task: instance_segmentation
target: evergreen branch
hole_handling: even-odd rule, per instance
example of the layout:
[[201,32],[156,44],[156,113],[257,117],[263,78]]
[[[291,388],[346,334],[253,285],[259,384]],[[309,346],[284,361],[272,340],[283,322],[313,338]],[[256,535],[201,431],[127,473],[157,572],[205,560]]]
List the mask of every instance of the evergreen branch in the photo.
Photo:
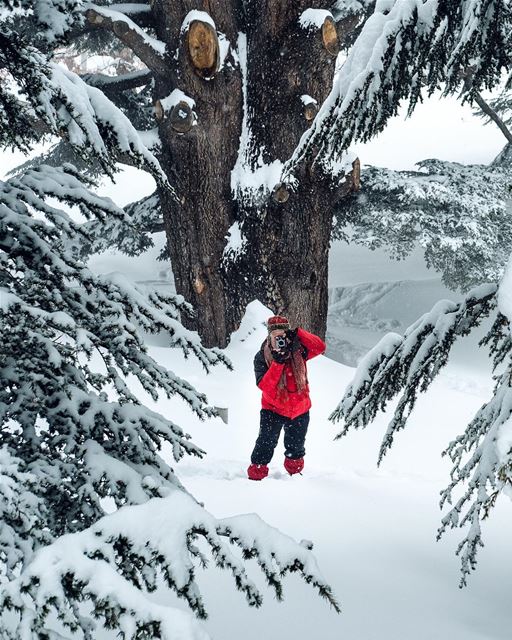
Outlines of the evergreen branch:
[[354,380],[347,390],[343,399],[331,416],[332,421],[345,418],[345,427],[338,437],[345,435],[350,427],[366,427],[375,417],[378,411],[384,411],[389,400],[401,395],[380,449],[379,462],[392,444],[395,433],[404,427],[419,393],[426,391],[434,378],[447,361],[450,350],[457,338],[468,334],[499,304],[500,310],[488,334],[480,343],[489,346],[495,368],[508,359],[505,371],[500,375],[492,398],[481,407],[462,435],[451,442],[443,454],[449,456],[453,464],[450,483],[441,494],[440,506],[452,505],[454,491],[464,485],[464,491],[443,518],[438,533],[438,540],[448,528],[467,527],[466,533],[456,549],[461,559],[461,587],[467,585],[467,577],[476,567],[478,550],[483,546],[481,524],[495,504],[498,494],[512,486],[512,450],[510,446],[512,430],[512,367],[510,356],[512,343],[508,319],[505,315],[508,301],[509,266],[498,290],[497,285],[485,285],[469,293],[465,300],[458,304],[442,301],[407,330],[404,336],[388,335],[361,362]]
[[[162,582],[185,601],[198,618],[206,618],[206,609],[196,581],[194,559],[205,565],[206,559],[193,542],[199,537],[205,539],[217,567],[231,571],[237,589],[245,594],[249,606],[261,607],[262,596],[255,584],[247,576],[243,561],[249,556],[256,557],[263,572],[280,597],[282,577],[288,572],[299,571],[307,583],[314,584],[335,609],[340,611],[329,586],[324,580],[309,549],[269,526],[256,516],[239,516],[218,521],[185,493],[175,488],[166,497],[153,499],[142,504],[119,509],[116,513],[102,518],[89,529],[63,537],[41,550],[16,578],[0,589],[0,607],[13,612],[13,619],[27,608],[21,602],[31,601],[33,614],[17,624],[36,635],[44,629],[51,612],[55,611],[63,625],[73,631],[85,624],[88,619],[77,619],[82,607],[76,606],[86,601],[91,603],[94,617],[103,627],[119,630],[125,638],[132,640],[158,637],[167,640],[180,636],[205,640],[192,616],[167,605],[155,605],[148,597]],[[244,559],[232,553],[229,542],[243,548]]]
[[112,218],[104,222],[94,220],[84,223],[82,227],[87,235],[80,243],[78,249],[83,257],[95,253],[99,253],[106,250],[110,247],[116,247],[125,254],[132,256],[139,255],[154,245],[151,234],[165,230],[158,191],[154,193],[128,205],[124,209],[127,217],[123,220]]
[[[96,157],[109,175],[114,173],[117,155],[129,158],[139,167],[143,167],[150,171],[161,185],[173,192],[159,162],[142,141],[140,134],[122,111],[100,90],[87,84],[77,75],[62,66],[49,62],[35,49],[29,46],[16,45],[18,40],[9,38],[0,33],[0,66],[9,71],[20,84],[21,92],[26,96],[34,126],[41,131],[47,131],[66,138],[83,157]],[[29,68],[21,74],[23,68]]]
[[350,226],[350,240],[373,250],[378,248],[388,252],[395,259],[400,260],[420,246],[428,266],[440,272],[444,283],[451,289],[466,291],[484,282],[498,282],[512,250],[512,220],[507,203],[512,182],[512,170],[509,163],[493,165],[470,165],[432,159],[418,162],[418,171],[397,171],[380,167],[366,166],[361,175],[361,191],[340,201],[336,211],[332,238],[342,238]]
[[[447,503],[452,505],[452,495],[457,486],[467,483],[465,491],[443,518],[437,536],[438,540],[450,528],[469,526],[466,534],[458,546],[457,553],[461,558],[461,587],[467,585],[467,577],[476,567],[476,558],[478,549],[484,546],[482,540],[480,522],[489,516],[490,510],[495,506],[497,495],[511,484],[512,460],[510,446],[503,447],[500,443],[500,438],[505,438],[505,445],[509,442],[508,432],[512,409],[511,364],[504,373],[500,376],[492,398],[481,407],[463,434],[451,442],[443,454],[449,456],[454,465],[451,471],[451,482],[441,494],[441,508]],[[463,463],[464,457],[472,452],[467,461]]]
[[365,428],[373,421],[379,411],[383,411],[389,402],[396,396],[402,394],[381,446],[378,460],[379,464],[392,444],[396,432],[403,429],[416,401],[419,392],[425,392],[441,369],[446,365],[451,348],[458,337],[466,335],[486,317],[496,305],[497,285],[484,285],[471,291],[462,303],[456,304],[446,300],[440,302],[407,329],[403,337],[396,334],[388,334],[374,347],[360,363],[355,379],[348,387],[342,400],[329,419],[336,422],[343,418],[345,425],[343,430],[335,437],[339,438],[347,434],[350,428]]
[[465,93],[464,100],[473,100],[480,87],[490,88],[500,82],[502,70],[510,67],[509,38],[512,14],[508,0],[476,0],[466,3],[432,3],[421,0],[411,0],[406,2],[377,2],[372,15],[366,20],[335,81],[330,94],[322,105],[311,126],[303,135],[292,155],[283,166],[281,182],[294,184],[299,165],[313,158],[322,168],[335,161],[356,141],[365,142],[384,128],[390,117],[396,114],[403,99],[409,98],[409,115],[413,111],[425,90],[431,95],[443,82],[445,95],[460,90],[461,78],[460,70],[474,65],[473,80],[470,90]]
[[[245,558],[255,558],[264,573],[268,583],[274,590],[277,599],[282,600],[282,578],[288,573],[299,572],[307,584],[311,584],[318,589],[319,594],[327,600],[337,613],[341,612],[339,605],[330,587],[321,575],[316,562],[310,551],[312,546],[302,542],[298,545],[292,539],[276,530],[269,527],[255,514],[223,519],[219,524],[218,529],[219,535],[228,537],[231,542],[241,548]],[[274,549],[270,549],[268,543],[269,538],[272,542]]]

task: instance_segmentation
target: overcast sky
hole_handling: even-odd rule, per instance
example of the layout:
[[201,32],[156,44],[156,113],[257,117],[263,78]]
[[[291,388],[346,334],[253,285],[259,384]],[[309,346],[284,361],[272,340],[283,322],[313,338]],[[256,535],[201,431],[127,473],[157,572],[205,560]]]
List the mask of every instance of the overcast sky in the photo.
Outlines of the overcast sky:
[[410,118],[405,119],[405,109],[390,121],[384,132],[368,143],[354,146],[363,163],[397,169],[412,169],[417,161],[429,158],[435,158],[469,164],[489,163],[498,154],[505,144],[505,138],[494,124],[484,125],[483,120],[474,116],[469,106],[463,106],[454,98],[441,98],[436,95],[418,106]]

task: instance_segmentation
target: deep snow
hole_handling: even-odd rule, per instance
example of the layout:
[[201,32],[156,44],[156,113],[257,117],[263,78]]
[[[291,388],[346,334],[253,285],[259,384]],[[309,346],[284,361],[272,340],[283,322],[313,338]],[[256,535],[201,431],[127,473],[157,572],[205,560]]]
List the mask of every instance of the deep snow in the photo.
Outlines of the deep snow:
[[[484,530],[486,546],[481,553],[478,570],[465,590],[458,590],[458,560],[453,556],[460,532],[451,533],[439,543],[434,540],[439,521],[438,495],[448,478],[449,464],[439,453],[452,437],[458,434],[489,392],[461,376],[443,375],[418,404],[407,431],[402,434],[380,469],[375,466],[378,447],[386,421],[382,417],[368,430],[333,442],[336,427],[326,420],[353,375],[353,369],[322,356],[309,363],[313,405],[307,443],[306,467],[302,477],[290,477],[284,474],[282,441],[271,464],[270,478],[258,483],[246,480],[245,471],[258,429],[260,394],[254,382],[252,359],[265,335],[263,322],[270,312],[255,301],[227,350],[236,370],[230,372],[218,367],[205,379],[197,363],[185,361],[177,351],[161,347],[150,348],[154,357],[206,391],[211,403],[228,408],[229,421],[226,426],[219,418],[204,424],[194,418],[181,400],[161,400],[154,406],[188,430],[208,454],[205,460],[185,460],[177,465],[177,473],[186,486],[217,517],[256,512],[270,524],[298,539],[312,539],[320,566],[342,604],[343,614],[337,615],[296,577],[285,580],[285,603],[277,604],[268,590],[262,610],[250,610],[230,584],[230,578],[210,569],[199,579],[211,617],[204,625],[213,638],[255,640],[262,637],[301,640],[320,637],[324,640],[399,640],[498,640],[509,636],[508,595],[512,562],[507,550],[510,526],[510,503],[503,497]],[[253,577],[259,582],[258,570],[254,566]]]

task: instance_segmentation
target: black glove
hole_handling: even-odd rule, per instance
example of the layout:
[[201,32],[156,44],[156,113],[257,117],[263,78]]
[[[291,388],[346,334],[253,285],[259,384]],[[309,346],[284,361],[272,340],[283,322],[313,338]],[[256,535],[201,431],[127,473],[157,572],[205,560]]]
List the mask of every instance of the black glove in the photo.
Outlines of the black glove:
[[286,336],[289,346],[289,350],[293,353],[300,350],[303,347],[297,335],[297,328],[295,329],[286,331]]
[[271,348],[271,353],[273,358],[275,362],[282,364],[289,358],[290,354],[289,350],[283,351],[279,351],[272,349]]

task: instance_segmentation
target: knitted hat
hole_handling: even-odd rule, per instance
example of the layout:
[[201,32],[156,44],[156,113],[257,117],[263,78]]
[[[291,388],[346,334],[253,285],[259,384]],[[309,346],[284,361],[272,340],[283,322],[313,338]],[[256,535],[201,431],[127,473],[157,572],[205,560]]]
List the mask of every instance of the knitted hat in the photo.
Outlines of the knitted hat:
[[271,316],[267,321],[267,328],[269,333],[275,330],[289,330],[290,326],[289,322],[287,318],[283,316]]

